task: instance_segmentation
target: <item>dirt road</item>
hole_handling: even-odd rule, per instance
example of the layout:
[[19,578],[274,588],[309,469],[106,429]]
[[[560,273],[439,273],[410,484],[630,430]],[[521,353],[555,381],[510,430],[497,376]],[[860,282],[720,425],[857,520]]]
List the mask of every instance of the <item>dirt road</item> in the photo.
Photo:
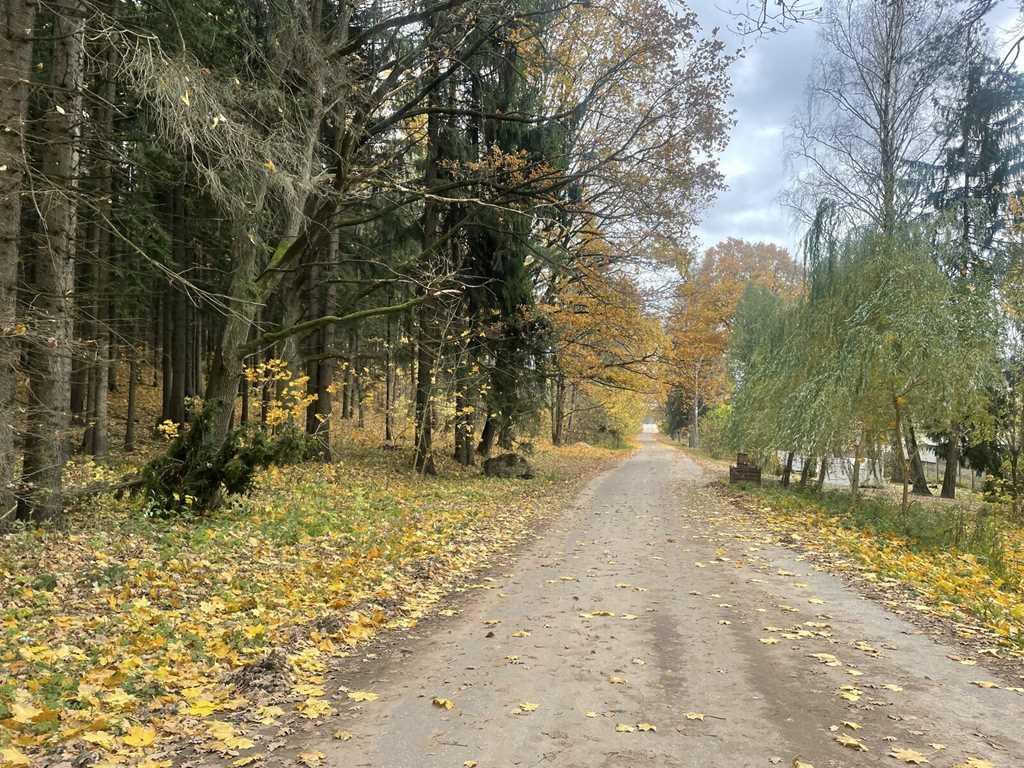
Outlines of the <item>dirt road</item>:
[[[994,678],[981,665],[967,666],[949,658],[963,652],[943,645],[788,550],[773,547],[732,527],[696,464],[646,434],[640,452],[603,476],[535,542],[459,603],[457,615],[428,623],[402,637],[389,653],[347,660],[340,679],[347,687],[377,693],[377,700],[348,706],[329,732],[295,733],[301,748],[325,752],[324,765],[393,768],[552,766],[594,768],[601,766],[790,767],[797,758],[815,768],[912,764],[920,758],[935,766],[1024,766],[1024,695],[1001,688],[984,689],[971,681]],[[353,735],[343,742],[331,734],[339,726]],[[450,711],[431,703],[436,696],[453,702]]]

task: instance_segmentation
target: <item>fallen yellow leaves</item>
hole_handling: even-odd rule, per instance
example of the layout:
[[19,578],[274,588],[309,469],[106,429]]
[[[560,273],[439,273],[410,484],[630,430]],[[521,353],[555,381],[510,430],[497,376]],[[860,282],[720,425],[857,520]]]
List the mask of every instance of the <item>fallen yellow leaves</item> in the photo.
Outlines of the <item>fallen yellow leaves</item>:
[[855,686],[851,685],[842,685],[838,691],[838,695],[839,697],[851,702],[855,702],[859,701],[863,694],[863,691]]
[[4,765],[17,766],[27,766],[31,764],[31,759],[15,747],[12,746],[0,749],[0,759]]
[[836,742],[845,747],[858,751],[866,752],[870,750],[858,739],[847,734],[841,733],[834,737]]
[[705,713],[695,712],[687,712],[685,715],[686,719],[693,721],[704,721],[705,717]]
[[523,702],[518,705],[518,710],[523,713],[528,713],[536,711],[539,707],[539,705],[535,703],[529,702]]
[[[804,548],[823,555],[834,562],[838,552],[848,556],[838,567],[853,568],[871,580],[883,579],[912,586],[919,596],[911,608],[916,611],[971,625],[982,625],[988,634],[1019,653],[1024,641],[1024,528],[1008,528],[1003,535],[1005,552],[1000,569],[993,569],[983,558],[951,548],[933,549],[919,547],[896,535],[882,534],[852,525],[837,512],[833,514],[814,499],[772,490],[745,492],[743,502],[756,501],[754,510],[744,502],[741,507],[756,513],[757,525],[769,527],[774,533],[798,540]],[[879,651],[864,643],[857,646],[866,653],[877,655]],[[960,664],[973,665],[974,659],[951,657]]]
[[[437,607],[444,589],[525,538],[533,521],[561,502],[613,452],[581,447],[540,451],[536,460],[547,467],[533,483],[509,486],[494,494],[494,481],[457,469],[427,486],[396,457],[355,447],[342,463],[274,468],[261,474],[253,494],[230,505],[230,512],[201,519],[158,520],[142,517],[134,502],[100,497],[66,528],[10,533],[0,553],[0,718],[17,728],[17,743],[10,741],[10,729],[0,728],[0,747],[6,767],[38,762],[59,751],[74,762],[84,750],[103,752],[126,765],[161,764],[183,741],[227,751],[247,742],[239,732],[218,740],[207,728],[208,721],[235,713],[245,722],[267,726],[292,713],[314,721],[333,712],[323,679],[333,657],[343,656],[393,622],[408,628]],[[236,681],[250,682],[263,674],[289,692],[288,705],[248,699]],[[354,691],[347,700],[360,705],[375,700]],[[369,606],[382,605],[397,607],[390,615]],[[146,754],[159,746],[160,761]]]
[[432,699],[432,704],[437,707],[447,710],[452,710],[455,706],[453,701],[449,699],[440,697],[436,697]]
[[132,725],[122,739],[123,743],[129,746],[136,747],[147,747],[154,743],[157,737],[157,733],[154,727],[141,725]]
[[920,765],[929,763],[929,760],[922,754],[912,749],[906,748],[895,748],[887,754],[892,757],[909,764]]
[[346,695],[349,699],[355,702],[371,702],[378,699],[378,694],[366,691],[351,691]]
[[[333,708],[327,700],[311,697],[296,708],[301,716],[307,719],[316,719],[327,716],[333,713]],[[373,698],[356,698],[350,693],[348,697],[354,701],[372,701],[377,697],[373,694],[368,694]],[[354,692],[358,695],[364,694],[364,692]]]

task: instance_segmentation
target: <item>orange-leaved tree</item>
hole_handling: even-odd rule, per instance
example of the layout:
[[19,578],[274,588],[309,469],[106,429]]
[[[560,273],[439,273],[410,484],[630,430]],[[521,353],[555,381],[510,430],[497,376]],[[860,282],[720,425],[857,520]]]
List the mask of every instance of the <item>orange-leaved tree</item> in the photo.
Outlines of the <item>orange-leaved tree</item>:
[[786,294],[797,291],[803,274],[785,248],[766,242],[751,243],[737,238],[729,238],[707,249],[700,261],[687,272],[678,286],[666,325],[669,342],[666,379],[674,393],[677,413],[674,421],[670,417],[670,426],[688,425],[690,447],[700,447],[700,414],[723,397],[728,389],[725,360],[737,306],[748,285],[756,282],[773,291]]

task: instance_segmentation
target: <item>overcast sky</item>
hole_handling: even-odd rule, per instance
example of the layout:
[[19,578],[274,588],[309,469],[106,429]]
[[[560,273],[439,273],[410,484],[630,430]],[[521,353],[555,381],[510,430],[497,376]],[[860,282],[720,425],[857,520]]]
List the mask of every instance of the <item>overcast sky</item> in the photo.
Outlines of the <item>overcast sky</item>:
[[[745,46],[745,55],[732,68],[733,95],[731,104],[736,122],[729,145],[720,161],[729,188],[719,196],[712,208],[705,212],[698,234],[700,252],[722,239],[732,236],[754,241],[761,240],[777,243],[794,251],[800,236],[789,214],[779,203],[779,195],[786,185],[785,134],[803,99],[804,88],[818,50],[818,28],[814,22],[803,23],[782,33],[757,39],[743,38],[729,31],[737,22],[728,12],[744,6],[743,0],[688,0],[687,4],[697,12],[706,34],[715,26],[720,28],[719,34],[733,50]],[[991,15],[989,22],[994,29],[1006,26],[1016,15],[1014,3],[1006,2]]]
[[736,124],[732,131],[729,146],[719,161],[729,187],[705,214],[698,235],[701,251],[722,239],[732,236],[754,241],[763,240],[792,248],[799,237],[778,198],[786,183],[784,142],[786,130],[802,99],[805,84],[817,51],[817,26],[812,23],[801,24],[783,33],[756,39],[739,37],[730,31],[737,21],[724,10],[741,6],[736,0],[689,0],[689,5],[697,12],[706,33],[716,26],[720,28],[719,35],[732,50],[745,46],[744,56],[732,68],[733,95],[730,106],[735,112]]

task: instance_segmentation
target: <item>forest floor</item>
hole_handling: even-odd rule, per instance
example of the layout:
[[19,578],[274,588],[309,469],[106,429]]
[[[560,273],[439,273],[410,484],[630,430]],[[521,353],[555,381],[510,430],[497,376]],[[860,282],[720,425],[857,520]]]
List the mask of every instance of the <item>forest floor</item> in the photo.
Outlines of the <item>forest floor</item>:
[[[410,453],[351,442],[334,463],[273,468],[261,474],[256,489],[205,518],[167,520],[145,517],[140,501],[98,496],[71,513],[62,529],[30,529],[0,536],[0,766],[41,765],[166,768],[181,751],[215,754],[227,765],[259,745],[249,732],[290,717],[315,723],[338,707],[326,694],[324,676],[332,663],[387,629],[408,629],[437,608],[439,600],[526,539],[541,521],[564,506],[589,478],[625,454],[583,445],[540,449],[533,459],[538,475],[533,481],[496,480],[441,458],[441,477],[423,479],[410,470]],[[124,467],[83,462],[71,470],[89,481],[117,476]]]
[[[639,451],[589,482],[573,503],[556,512],[611,455],[583,447],[540,457],[542,465],[563,467],[538,483],[442,481],[416,490],[400,472],[383,481],[379,472],[309,468],[309,477],[271,474],[233,524],[207,525],[187,569],[172,565],[185,551],[139,574],[155,583],[155,597],[144,596],[144,582],[72,594],[56,579],[63,606],[19,642],[28,655],[76,656],[52,640],[72,616],[98,638],[97,626],[109,626],[109,645],[90,657],[91,673],[76,684],[84,721],[50,763],[71,766],[84,739],[104,765],[416,767],[606,766],[834,768],[925,763],[943,768],[1015,768],[1024,764],[1024,666],[1004,627],[1014,621],[1015,591],[984,583],[975,559],[947,552],[958,566],[843,527],[807,506],[788,506],[775,496],[723,489],[719,470],[645,434]],[[166,644],[154,640],[162,609],[180,580],[178,599],[192,607]],[[25,739],[55,719],[42,705],[22,704],[0,727],[27,719]],[[384,527],[383,538],[364,539],[392,496],[407,524]],[[964,595],[996,588],[991,615],[975,614]],[[362,523],[355,517],[316,523],[335,504],[367,511]],[[346,562],[331,549],[339,537],[362,553]],[[37,703],[41,687],[21,676],[17,690]],[[291,539],[264,538],[298,515]],[[142,704],[147,679],[164,691]],[[4,614],[5,633],[28,606]],[[250,597],[278,594],[258,612]],[[339,583],[362,584],[362,593],[338,592]],[[136,568],[112,542],[122,567]],[[219,560],[209,559],[227,545],[237,548]],[[402,548],[425,536],[424,550]],[[60,729],[74,721],[61,711]],[[7,750],[33,750],[13,741]]]
[[[573,505],[470,590],[452,597],[438,615],[414,627],[385,635],[339,662],[323,685],[337,711],[318,720],[296,718],[252,733],[262,764],[407,768],[564,765],[570,768],[640,765],[736,768],[773,765],[823,768],[910,764],[1010,768],[1024,764],[1024,688],[1007,648],[976,649],[930,625],[915,624],[912,605],[898,612],[874,599],[845,573],[835,573],[789,532],[783,535],[722,496],[709,472],[678,451],[645,435],[638,453],[593,481]],[[220,760],[198,754],[196,764],[218,765]]]

